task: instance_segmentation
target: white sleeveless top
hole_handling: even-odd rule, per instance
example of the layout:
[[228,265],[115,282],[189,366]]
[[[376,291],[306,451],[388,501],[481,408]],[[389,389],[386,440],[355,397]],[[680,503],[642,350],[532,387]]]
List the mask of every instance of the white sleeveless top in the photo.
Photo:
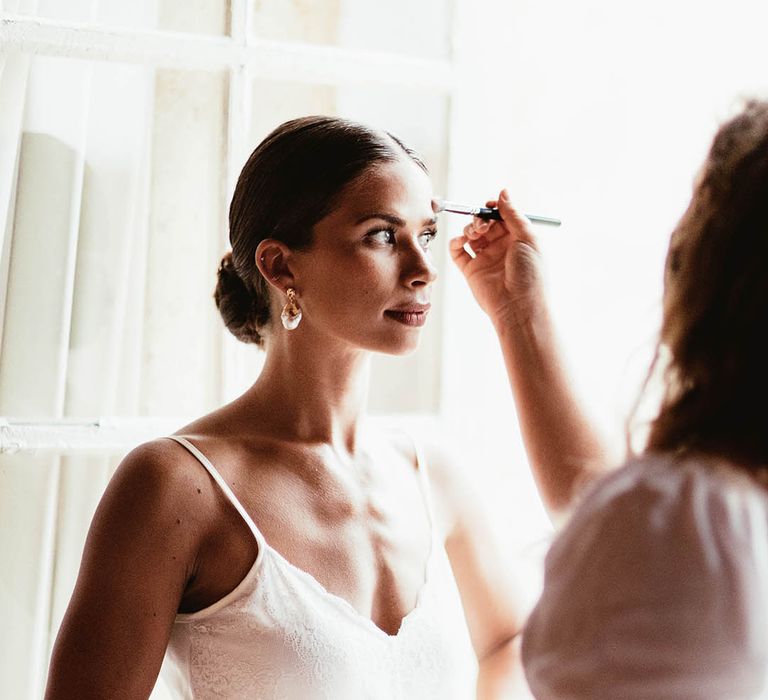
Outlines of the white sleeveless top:
[[419,464],[419,478],[431,529],[431,544],[424,582],[413,610],[404,618],[396,635],[389,635],[342,598],[330,593],[310,574],[292,565],[267,543],[261,532],[211,462],[188,440],[172,436],[201,462],[251,529],[259,551],[250,571],[234,590],[209,607],[190,614],[178,614],[171,633],[162,675],[176,698],[201,700],[226,698],[257,700],[465,700],[475,697],[477,665],[452,571],[434,522],[423,460]]

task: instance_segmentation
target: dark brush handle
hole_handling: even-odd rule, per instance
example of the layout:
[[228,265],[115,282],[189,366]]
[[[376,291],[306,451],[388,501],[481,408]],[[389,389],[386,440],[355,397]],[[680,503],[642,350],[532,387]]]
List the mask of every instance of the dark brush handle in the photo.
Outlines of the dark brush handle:
[[479,218],[486,220],[501,220],[501,216],[498,208],[480,207],[476,215]]

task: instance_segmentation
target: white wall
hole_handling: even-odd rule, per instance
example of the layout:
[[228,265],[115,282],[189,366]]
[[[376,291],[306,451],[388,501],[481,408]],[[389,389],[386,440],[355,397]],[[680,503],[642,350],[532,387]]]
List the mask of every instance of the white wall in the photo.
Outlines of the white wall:
[[[616,445],[623,443],[623,423],[647,367],[659,319],[663,255],[669,233],[687,202],[693,177],[719,121],[728,115],[740,94],[768,94],[768,44],[765,40],[768,6],[761,0],[718,2],[648,0],[634,4],[611,1],[469,0],[458,3],[456,46],[461,85],[454,109],[450,197],[480,203],[507,185],[515,202],[525,211],[562,217],[561,229],[539,229],[555,316],[575,380],[593,415]],[[450,421],[463,423],[463,430],[489,456],[478,467],[511,485],[510,495],[498,498],[498,509],[508,517],[511,538],[520,538],[520,513],[543,526],[514,424],[500,356],[490,327],[475,306],[457,272],[449,282],[445,339],[443,410]]]

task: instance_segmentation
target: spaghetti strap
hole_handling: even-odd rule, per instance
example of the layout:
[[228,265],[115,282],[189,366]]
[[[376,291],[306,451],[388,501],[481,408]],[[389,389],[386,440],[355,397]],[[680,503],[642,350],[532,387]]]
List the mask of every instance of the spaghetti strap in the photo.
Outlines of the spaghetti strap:
[[185,448],[198,460],[211,476],[246,523],[256,539],[260,549],[264,548],[266,545],[264,538],[256,525],[241,503],[219,472],[202,452],[197,447],[184,437],[170,435],[168,437],[181,445]]
[[[387,700],[416,697],[455,700],[472,697],[476,685],[477,665],[453,573],[441,542],[432,529],[429,552],[423,568],[423,579],[410,612],[401,617],[397,631],[379,627],[364,605],[362,610],[269,546],[262,547],[249,572],[232,591],[202,610],[177,616],[168,643],[168,655],[163,674],[180,699],[226,697],[232,700],[279,697],[288,700],[315,698]],[[421,452],[416,463],[412,448],[406,449],[406,436],[397,433],[397,469],[418,469],[417,485],[408,480],[414,510],[420,509],[414,486],[422,491],[422,502],[429,517],[426,463]],[[204,466],[236,508],[239,503],[207,459],[186,439],[173,437]],[[322,556],[322,543],[300,542]],[[426,524],[417,512],[422,531]]]

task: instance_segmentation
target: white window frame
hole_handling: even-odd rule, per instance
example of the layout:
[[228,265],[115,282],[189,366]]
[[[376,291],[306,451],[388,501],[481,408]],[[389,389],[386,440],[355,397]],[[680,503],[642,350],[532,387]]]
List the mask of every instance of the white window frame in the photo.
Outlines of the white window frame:
[[[354,85],[376,85],[412,88],[445,96],[449,101],[454,95],[457,81],[454,58],[429,59],[379,51],[357,50],[299,42],[262,40],[250,35],[250,1],[230,0],[230,36],[219,36],[161,31],[144,31],[46,19],[0,12],[0,55],[8,58],[15,55],[28,62],[30,56],[39,55],[192,70],[229,71],[229,102],[227,120],[227,200],[232,194],[240,166],[231,156],[241,151],[245,140],[250,110],[248,87],[252,80],[260,78],[305,84],[320,84],[338,87]],[[187,417],[166,418],[96,417],[75,421],[51,415],[50,420],[30,421],[0,416],[0,453],[54,451],[59,454],[83,451],[118,452],[159,434],[170,432],[188,421]],[[223,335],[222,385],[225,389],[232,384],[227,372],[233,345]],[[13,205],[13,182],[0,193],[7,201],[0,202],[0,213],[8,214]],[[449,1],[448,8],[455,15],[455,7]]]

